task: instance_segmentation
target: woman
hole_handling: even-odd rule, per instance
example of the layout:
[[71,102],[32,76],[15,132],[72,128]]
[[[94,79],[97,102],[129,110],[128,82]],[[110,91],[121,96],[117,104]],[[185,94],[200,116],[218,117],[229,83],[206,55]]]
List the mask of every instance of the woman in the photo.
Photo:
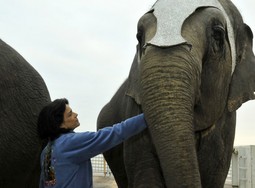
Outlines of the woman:
[[44,107],[40,113],[38,119],[38,132],[41,139],[48,139],[48,143],[41,153],[41,174],[39,186],[43,188],[49,187],[54,188],[92,188],[92,167],[90,159],[91,158],[119,144],[130,137],[144,130],[147,126],[143,114],[127,119],[127,120],[109,127],[107,127],[96,132],[91,132],[75,133],[73,130],[80,125],[77,116],[79,115],[71,110],[67,99],[57,99]]

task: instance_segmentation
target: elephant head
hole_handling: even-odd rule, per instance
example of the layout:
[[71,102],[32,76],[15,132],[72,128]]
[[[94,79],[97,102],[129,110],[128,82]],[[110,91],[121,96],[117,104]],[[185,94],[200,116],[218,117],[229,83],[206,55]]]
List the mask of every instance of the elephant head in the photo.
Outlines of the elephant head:
[[[137,46],[137,53],[131,69],[129,88],[127,92],[137,103],[141,105],[147,119],[150,134],[158,156],[165,182],[168,187],[178,187],[183,184],[189,187],[201,187],[201,177],[198,156],[198,141],[195,135],[227,125],[231,127],[235,127],[235,111],[245,102],[254,98],[255,82],[255,59],[252,50],[253,35],[251,29],[244,23],[238,9],[228,0],[182,1],[158,0],[149,12],[142,16],[138,23],[138,29],[137,38],[139,42]],[[233,147],[233,138],[226,143]]]

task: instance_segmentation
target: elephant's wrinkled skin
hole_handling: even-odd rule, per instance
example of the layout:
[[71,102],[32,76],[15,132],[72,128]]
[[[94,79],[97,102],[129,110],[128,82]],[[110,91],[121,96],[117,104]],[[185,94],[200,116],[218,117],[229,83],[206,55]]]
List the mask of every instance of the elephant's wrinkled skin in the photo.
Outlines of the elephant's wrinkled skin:
[[26,62],[26,60],[7,44],[0,40],[0,109],[0,188],[34,188],[38,187],[40,172],[40,153],[42,148],[42,144],[36,132],[37,128],[36,123],[39,112],[44,105],[50,101],[50,97],[46,85],[41,77],[31,65]]
[[200,7],[187,18],[182,26],[181,33],[187,43],[162,48],[148,43],[155,35],[157,26],[157,19],[151,10],[139,19],[137,37],[139,42],[136,53],[128,79],[124,83],[106,106],[101,111],[98,118],[98,129],[113,124],[131,116],[144,112],[149,129],[104,154],[119,187],[147,187],[169,187],[176,188],[181,187],[196,188],[200,187],[207,188],[223,187],[230,164],[235,132],[236,110],[245,102],[254,98],[255,80],[255,61],[252,46],[253,35],[251,29],[244,23],[240,14],[230,0],[219,0],[226,12],[233,27],[236,54],[235,68],[232,62],[230,42],[226,18],[221,10],[213,7]]

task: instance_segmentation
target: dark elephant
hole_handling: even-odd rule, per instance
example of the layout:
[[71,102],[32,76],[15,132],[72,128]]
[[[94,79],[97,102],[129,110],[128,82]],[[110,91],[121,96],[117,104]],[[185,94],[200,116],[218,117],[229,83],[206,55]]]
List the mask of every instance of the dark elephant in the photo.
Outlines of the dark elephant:
[[159,187],[218,188],[223,187],[230,164],[235,132],[236,110],[245,102],[254,98],[255,82],[255,59],[252,50],[253,35],[251,29],[243,21],[239,12],[230,0],[202,0],[182,1],[158,0],[149,12],[144,15],[139,19],[137,37],[138,41],[137,50],[128,78],[119,89],[110,101],[101,111],[98,118],[98,129],[113,124],[131,116],[144,112],[149,129],[111,150],[103,153],[113,173],[118,186],[122,188],[129,187]]
[[38,115],[41,109],[46,103],[50,102],[50,98],[48,90],[43,80],[36,70],[16,51],[0,39],[0,87],[1,91],[0,96],[0,188],[34,188],[38,187],[40,172],[40,154],[42,147],[42,143],[37,135],[37,128],[36,124]]

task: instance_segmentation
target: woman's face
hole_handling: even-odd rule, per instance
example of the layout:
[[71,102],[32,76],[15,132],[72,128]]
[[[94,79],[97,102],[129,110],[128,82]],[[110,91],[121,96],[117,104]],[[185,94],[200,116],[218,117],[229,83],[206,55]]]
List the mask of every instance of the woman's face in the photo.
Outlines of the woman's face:
[[64,114],[64,118],[63,122],[60,127],[63,128],[67,129],[71,129],[73,130],[80,125],[78,118],[77,119],[78,114],[72,111],[72,110],[69,105],[66,105],[66,108]]

